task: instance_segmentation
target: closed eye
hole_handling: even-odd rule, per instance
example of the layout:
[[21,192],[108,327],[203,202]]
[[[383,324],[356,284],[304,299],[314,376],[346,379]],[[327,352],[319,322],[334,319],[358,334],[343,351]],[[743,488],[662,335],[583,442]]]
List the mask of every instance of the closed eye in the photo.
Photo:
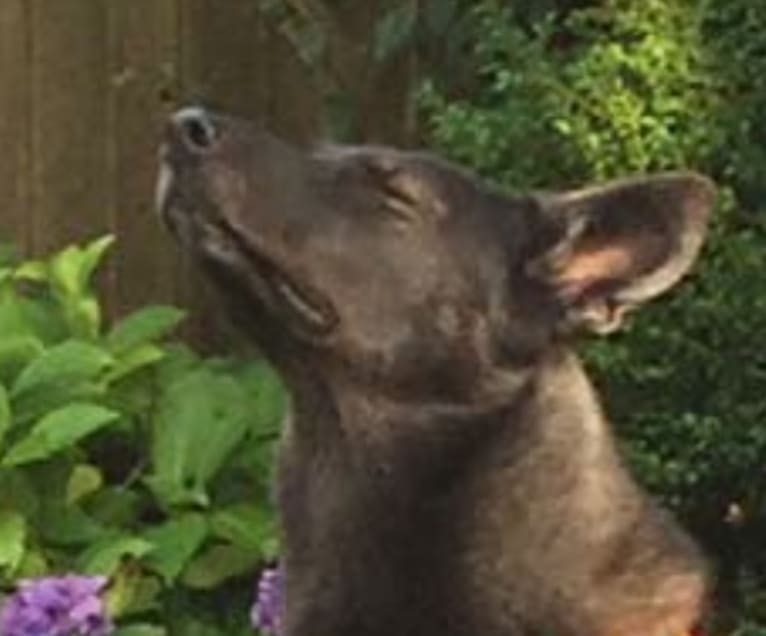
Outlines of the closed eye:
[[417,219],[418,199],[411,193],[403,189],[393,180],[390,178],[379,184],[385,207],[401,219],[410,222]]

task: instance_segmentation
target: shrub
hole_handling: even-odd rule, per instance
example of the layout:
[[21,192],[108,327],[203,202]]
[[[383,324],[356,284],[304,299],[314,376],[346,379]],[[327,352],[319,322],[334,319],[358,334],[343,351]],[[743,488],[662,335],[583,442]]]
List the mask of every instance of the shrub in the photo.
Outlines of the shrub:
[[[691,166],[715,175],[723,189],[708,245],[694,277],[668,299],[643,309],[623,332],[609,339],[590,342],[584,349],[638,475],[649,488],[672,505],[717,558],[723,608],[766,622],[766,475],[762,469],[766,451],[766,401],[762,393],[766,376],[766,354],[759,343],[766,327],[766,235],[762,205],[766,166],[762,140],[766,87],[761,70],[766,59],[766,9],[744,0],[696,2],[689,0],[605,0],[593,6],[553,15],[527,25],[501,3],[482,1],[474,8],[479,24],[470,54],[479,81],[470,96],[454,96],[428,80],[418,95],[431,143],[443,152],[470,165],[504,187],[560,187],[631,173]],[[754,633],[751,624],[742,633]]]
[[106,328],[90,280],[112,240],[106,237],[84,247],[70,246],[46,260],[18,262],[6,257],[0,267],[0,589],[11,590],[19,579],[69,572],[110,577],[106,604],[125,634],[152,636],[173,633],[208,635],[250,633],[248,615],[256,569],[275,556],[277,549],[268,492],[270,454],[286,399],[278,380],[263,362],[199,357],[187,347],[165,340],[183,318],[183,312],[168,306],[147,306]]

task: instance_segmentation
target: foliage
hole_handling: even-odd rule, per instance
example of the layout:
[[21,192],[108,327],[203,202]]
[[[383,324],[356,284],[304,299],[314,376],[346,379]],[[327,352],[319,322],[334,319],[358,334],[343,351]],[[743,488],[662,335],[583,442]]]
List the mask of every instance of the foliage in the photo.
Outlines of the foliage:
[[[452,78],[463,75],[463,49],[472,30],[473,15],[465,9],[471,5],[470,0],[405,0],[351,5],[350,0],[252,0],[268,25],[287,42],[296,57],[316,80],[316,85],[323,97],[323,108],[320,117],[325,133],[335,140],[358,140],[363,131],[367,114],[361,105],[378,91],[389,89],[384,80],[394,64],[417,57],[419,62]],[[372,17],[372,23],[360,28],[360,18]],[[529,0],[523,4],[530,6],[541,5],[541,0]]]
[[256,570],[276,554],[273,516],[268,503],[268,468],[272,446],[286,398],[275,376],[263,363],[201,358],[184,346],[165,341],[184,315],[170,306],[148,306],[107,327],[90,281],[112,239],[105,237],[84,247],[70,246],[46,260],[17,262],[7,258],[0,269],[0,588],[10,590],[17,579],[70,571],[109,577],[108,605],[126,634],[248,634],[248,612]]
[[466,100],[454,100],[427,81],[421,96],[434,142],[451,155],[504,184],[514,187],[530,187],[610,177],[627,171],[638,172],[693,163],[712,145],[716,131],[710,124],[718,100],[716,81],[701,64],[700,33],[680,4],[651,0],[639,3],[613,1],[601,7],[574,11],[562,22],[549,17],[534,24],[531,32],[519,25],[512,9],[487,2],[477,5],[477,39],[473,52],[474,66],[482,81],[479,89]]
[[[763,138],[766,88],[761,70],[766,59],[766,6],[744,0],[606,0],[591,6],[528,21],[501,3],[484,0],[470,10],[478,21],[470,56],[478,83],[468,97],[429,79],[418,95],[432,145],[509,188],[563,187],[635,172],[691,167],[714,174],[723,190],[709,242],[695,277],[665,301],[644,309],[624,332],[612,338],[588,343],[585,352],[641,479],[677,510],[717,558],[724,607],[766,625],[766,475],[762,469],[766,452],[766,402],[762,393],[766,376],[766,354],[759,343],[766,327],[766,253],[763,197],[766,180]],[[742,626],[742,633],[757,633],[756,623]]]

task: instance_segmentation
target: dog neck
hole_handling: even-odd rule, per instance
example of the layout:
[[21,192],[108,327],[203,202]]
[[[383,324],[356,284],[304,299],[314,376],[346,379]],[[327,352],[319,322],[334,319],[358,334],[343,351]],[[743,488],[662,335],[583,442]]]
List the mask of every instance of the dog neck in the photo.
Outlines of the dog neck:
[[[291,477],[316,493],[318,533],[332,543],[335,558],[352,567],[344,576],[350,587],[373,576],[358,553],[386,555],[376,566],[375,576],[395,590],[404,583],[396,577],[419,577],[443,567],[454,584],[449,590],[436,587],[434,593],[453,594],[453,587],[483,606],[498,605],[491,616],[502,616],[511,603],[534,624],[549,624],[551,614],[570,617],[573,624],[557,626],[566,633],[595,633],[600,636],[654,636],[684,632],[697,618],[705,589],[692,560],[662,565],[654,561],[667,542],[686,544],[682,537],[665,538],[662,520],[653,518],[637,531],[635,526],[650,504],[622,466],[597,398],[575,353],[559,348],[499,392],[497,378],[492,379],[492,399],[473,402],[402,402],[347,383],[331,384],[326,376],[304,374],[300,386],[294,386],[294,418],[287,432],[294,463]],[[647,547],[630,546],[636,557],[612,572],[613,564],[605,562],[593,566],[610,572],[600,581],[593,581],[591,562],[581,558],[596,546],[613,545],[616,551],[638,531]],[[540,572],[556,572],[554,586],[542,578],[539,586],[516,589],[515,578],[541,578]],[[498,572],[497,554],[505,555],[506,571]],[[493,624],[480,633],[495,634]],[[450,548],[431,551],[436,543]],[[467,621],[481,626],[480,616]],[[462,561],[472,565],[461,573]],[[324,467],[335,466],[332,476]]]
[[[366,465],[395,478],[399,470],[409,477],[415,467],[458,471],[482,453],[494,449],[523,456],[533,447],[562,455],[562,461],[577,461],[596,475],[591,466],[608,454],[610,462],[617,462],[608,428],[596,396],[576,355],[563,347],[550,352],[535,364],[522,369],[495,368],[478,382],[470,400],[431,400],[397,399],[369,384],[353,382],[326,372],[314,373],[308,364],[285,372],[293,399],[290,438],[309,453],[332,447],[343,447]],[[405,487],[411,491],[415,484],[408,482]]]

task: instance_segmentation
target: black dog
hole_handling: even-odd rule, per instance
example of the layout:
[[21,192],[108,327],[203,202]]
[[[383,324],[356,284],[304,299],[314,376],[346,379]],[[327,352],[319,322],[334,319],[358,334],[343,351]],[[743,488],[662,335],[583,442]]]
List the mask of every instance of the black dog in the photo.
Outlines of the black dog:
[[174,116],[168,127],[159,197],[162,217],[222,293],[223,302],[283,375],[294,401],[281,448],[278,493],[285,549],[286,587],[285,636],[682,636],[698,618],[707,595],[706,567],[692,541],[635,484],[619,459],[608,424],[570,342],[577,330],[611,331],[628,310],[666,290],[681,278],[697,256],[714,198],[713,184],[697,174],[673,173],[616,182],[582,191],[509,197],[486,187],[470,174],[426,154],[371,147],[333,147],[305,154],[246,122],[187,108]]

